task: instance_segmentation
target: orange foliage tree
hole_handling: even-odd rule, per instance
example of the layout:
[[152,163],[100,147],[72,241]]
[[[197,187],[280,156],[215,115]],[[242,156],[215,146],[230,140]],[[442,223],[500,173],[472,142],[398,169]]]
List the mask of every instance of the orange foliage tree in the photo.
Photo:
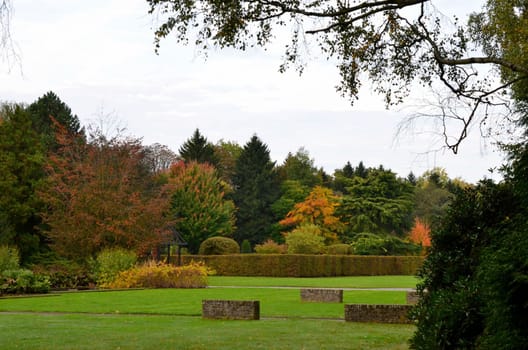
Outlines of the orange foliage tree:
[[74,137],[63,128],[59,128],[57,138],[59,145],[58,150],[49,156],[46,170],[48,175],[45,185],[39,190],[39,196],[46,205],[47,209],[42,215],[44,223],[44,232],[51,243],[51,247],[62,256],[81,261],[96,254],[105,247],[121,247],[134,250],[139,254],[145,254],[161,242],[168,223],[164,215],[169,207],[169,198],[164,193],[162,187],[156,186],[142,162],[143,154],[140,140],[125,138],[119,136],[108,138],[100,134],[93,135],[89,142]]
[[284,227],[291,228],[304,224],[312,224],[320,227],[323,235],[327,241],[333,241],[337,240],[337,234],[343,232],[344,225],[337,216],[334,215],[336,209],[339,204],[339,198],[333,194],[332,190],[328,188],[316,185],[303,202],[297,203],[294,207],[279,224]]
[[408,237],[411,242],[422,245],[424,247],[431,247],[430,231],[431,232],[429,225],[424,221],[417,217],[416,216],[413,227],[409,233]]

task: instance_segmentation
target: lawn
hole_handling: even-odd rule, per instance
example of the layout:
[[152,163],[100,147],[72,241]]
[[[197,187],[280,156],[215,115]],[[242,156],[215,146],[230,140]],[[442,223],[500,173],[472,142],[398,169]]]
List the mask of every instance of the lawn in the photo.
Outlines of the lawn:
[[[414,330],[414,326],[343,323],[344,304],[301,303],[299,288],[269,288],[276,286],[294,287],[299,286],[365,288],[375,286],[403,288],[413,283],[413,277],[403,276],[399,279],[392,276],[384,283],[381,278],[337,278],[281,279],[213,277],[210,282],[215,288],[199,289],[162,289],[96,292],[92,291],[56,294],[40,297],[0,299],[0,348],[5,349],[119,349],[321,349],[407,349],[406,342]],[[204,320],[200,318],[202,299],[220,299],[261,300],[261,321],[224,321]],[[345,290],[343,303],[362,303],[399,304],[405,302],[405,291],[381,291]],[[226,288],[234,285],[242,286],[238,288]]]
[[296,287],[314,287],[337,288],[414,288],[419,280],[414,276],[364,276],[340,277],[305,278],[257,277],[241,277],[219,276],[209,276],[209,285],[214,286],[273,286]]

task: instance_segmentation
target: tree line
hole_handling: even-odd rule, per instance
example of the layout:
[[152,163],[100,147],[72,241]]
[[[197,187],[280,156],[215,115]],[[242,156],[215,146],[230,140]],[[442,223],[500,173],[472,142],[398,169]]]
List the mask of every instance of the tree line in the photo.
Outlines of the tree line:
[[176,152],[161,144],[143,145],[141,140],[118,131],[111,133],[92,125],[84,128],[68,106],[54,92],[48,92],[30,105],[3,104],[0,114],[0,243],[18,246],[24,262],[36,261],[50,252],[69,259],[82,260],[94,256],[104,248],[121,247],[134,250],[143,255],[149,254],[157,246],[168,239],[173,229],[181,233],[191,253],[196,253],[201,242],[212,236],[230,236],[241,244],[246,240],[253,247],[268,240],[283,244],[285,234],[306,225],[315,225],[327,244],[352,242],[357,235],[366,233],[405,238],[417,223],[430,226],[443,212],[456,190],[470,185],[456,179],[450,179],[443,169],[434,169],[417,178],[413,173],[403,179],[382,166],[368,167],[361,161],[355,167],[349,162],[330,175],[316,165],[305,148],[289,154],[281,164],[271,161],[269,147],[255,134],[244,145],[222,140],[213,145],[197,128]]

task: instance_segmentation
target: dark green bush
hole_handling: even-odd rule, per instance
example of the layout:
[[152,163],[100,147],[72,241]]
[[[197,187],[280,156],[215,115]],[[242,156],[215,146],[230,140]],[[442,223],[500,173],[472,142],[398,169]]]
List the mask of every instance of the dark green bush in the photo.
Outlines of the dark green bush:
[[39,275],[35,275],[31,270],[23,269],[16,269],[14,270],[4,270],[0,276],[0,294],[20,294],[43,293],[47,293],[51,287],[47,276]]
[[350,254],[351,250],[350,246],[347,244],[334,244],[326,247],[326,254],[333,255],[346,255]]
[[236,241],[230,238],[217,236],[218,237],[212,237],[207,239],[201,243],[199,250],[199,255],[217,255],[236,254],[240,253],[240,247]]
[[243,240],[241,247],[241,253],[252,253],[252,249],[249,240],[245,239],[246,240]]
[[522,213],[515,215],[519,208],[519,201],[508,184],[495,185],[489,180],[473,188],[468,188],[457,194],[438,229],[432,232],[432,246],[419,274],[422,282],[417,286],[421,298],[411,315],[417,322],[417,330],[411,341],[411,349],[526,349],[528,321],[526,310],[528,290],[528,266],[526,258],[528,251],[528,241],[526,233],[526,215]]
[[361,255],[382,255],[387,256],[410,255],[419,255],[421,251],[421,246],[403,240],[395,236],[389,235],[385,236],[368,233],[363,233],[355,236],[350,245],[352,254]]
[[79,265],[78,263],[67,260],[56,259],[45,263],[43,262],[37,265],[32,265],[31,270],[38,275],[46,275],[49,277],[50,287],[53,289],[72,289],[82,287],[86,287],[95,284],[94,275],[90,272],[88,267]]

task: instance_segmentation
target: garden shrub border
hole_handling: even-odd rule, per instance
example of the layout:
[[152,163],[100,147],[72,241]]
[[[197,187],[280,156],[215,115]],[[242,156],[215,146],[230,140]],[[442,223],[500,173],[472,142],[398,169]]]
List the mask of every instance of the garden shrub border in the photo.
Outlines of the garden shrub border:
[[212,256],[190,255],[182,256],[182,264],[188,264],[193,261],[202,262],[209,268],[213,270],[220,276],[251,276],[274,277],[319,277],[352,276],[401,275],[414,275],[423,262],[424,257],[420,256],[364,256],[342,255],[312,255],[282,254],[235,254],[231,255]]

